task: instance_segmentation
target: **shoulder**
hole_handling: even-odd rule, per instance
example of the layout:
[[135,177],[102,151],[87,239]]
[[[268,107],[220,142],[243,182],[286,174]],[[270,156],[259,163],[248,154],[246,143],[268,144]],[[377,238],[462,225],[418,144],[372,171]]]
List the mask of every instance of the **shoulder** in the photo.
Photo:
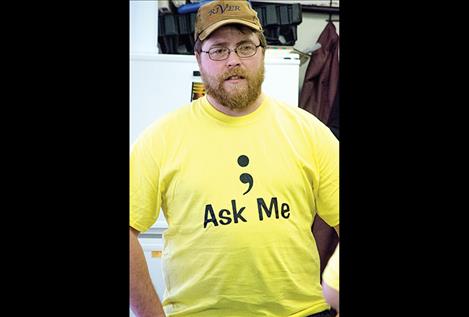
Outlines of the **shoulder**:
[[188,120],[189,120],[192,114],[192,111],[193,103],[189,103],[191,104],[186,104],[164,115],[160,118],[154,122],[154,126],[163,128],[166,127],[170,127],[174,125],[180,125],[183,121]]
[[306,127],[310,127],[322,129],[329,129],[325,124],[321,122],[318,118],[309,112],[295,105],[290,104],[272,97],[266,96],[267,100],[276,115],[282,118],[292,120]]
[[192,109],[193,103],[183,105],[176,109],[172,111],[167,113],[156,119],[142,132],[141,137],[149,137],[162,134],[165,134],[177,129],[179,127],[184,126],[191,117],[192,113]]
[[326,125],[315,116],[307,111],[297,106],[294,106],[270,97],[268,97],[271,109],[274,114],[275,120],[277,124],[282,130],[286,131],[289,136],[302,140],[307,144],[309,144],[314,151],[331,151],[331,147],[335,149],[338,145],[338,140],[327,125]]
[[131,146],[131,153],[139,149],[161,149],[167,145],[167,140],[176,137],[178,132],[182,127],[187,126],[187,122],[191,114],[191,108],[192,104],[185,104],[176,109],[161,116],[153,120],[138,136]]

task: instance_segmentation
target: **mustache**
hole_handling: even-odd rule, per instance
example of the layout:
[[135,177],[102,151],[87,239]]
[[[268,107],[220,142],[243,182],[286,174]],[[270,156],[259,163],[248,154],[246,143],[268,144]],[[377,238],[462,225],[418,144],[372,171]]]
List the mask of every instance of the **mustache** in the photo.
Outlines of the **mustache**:
[[224,72],[220,77],[221,79],[226,80],[230,77],[233,76],[244,77],[242,78],[248,79],[249,77],[249,76],[246,71],[245,71],[241,69],[235,69]]

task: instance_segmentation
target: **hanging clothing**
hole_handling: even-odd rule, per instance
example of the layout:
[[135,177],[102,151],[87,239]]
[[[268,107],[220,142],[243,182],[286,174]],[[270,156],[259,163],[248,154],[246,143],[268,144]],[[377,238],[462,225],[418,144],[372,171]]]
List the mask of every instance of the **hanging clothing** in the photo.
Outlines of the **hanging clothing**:
[[331,113],[330,113],[327,125],[336,137],[336,138],[340,140],[339,135],[339,122],[340,122],[339,118],[340,112],[339,107],[340,103],[339,98],[340,94],[340,90],[338,87],[337,92],[337,93],[332,106]]
[[327,124],[329,119],[333,103],[338,90],[339,70],[339,60],[338,56],[339,46],[339,37],[336,31],[336,27],[332,22],[328,22],[325,28],[320,35],[317,42],[322,46],[312,54],[306,71],[299,102],[299,107],[304,109],[313,114],[324,123]]
[[[314,115],[330,128],[338,139],[339,99],[338,95],[339,75],[339,61],[338,57],[339,45],[339,38],[334,24],[329,22],[319,37],[317,42],[321,44],[321,47],[313,53],[307,68],[303,85],[300,97],[299,106]],[[312,226],[312,232],[316,240],[318,250],[320,259],[320,272],[322,273],[329,259],[332,255],[339,241],[339,238],[334,228],[331,227],[318,216],[316,216]]]
[[315,238],[320,260],[320,271],[321,277],[324,270],[337,245],[339,242],[339,238],[335,229],[329,226],[320,216],[316,215],[316,216],[313,222],[312,231],[314,238]]

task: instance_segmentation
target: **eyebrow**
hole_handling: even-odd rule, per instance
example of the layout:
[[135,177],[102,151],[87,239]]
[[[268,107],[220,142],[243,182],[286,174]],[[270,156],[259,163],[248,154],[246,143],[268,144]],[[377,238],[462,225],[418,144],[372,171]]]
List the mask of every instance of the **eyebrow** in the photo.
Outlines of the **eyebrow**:
[[[214,42],[210,47],[220,46],[224,46],[226,47],[228,43],[229,42],[225,42],[221,41],[222,42]],[[253,43],[254,45],[254,42],[250,40],[243,40],[238,42],[234,45],[237,46],[238,46],[242,44],[249,43]]]

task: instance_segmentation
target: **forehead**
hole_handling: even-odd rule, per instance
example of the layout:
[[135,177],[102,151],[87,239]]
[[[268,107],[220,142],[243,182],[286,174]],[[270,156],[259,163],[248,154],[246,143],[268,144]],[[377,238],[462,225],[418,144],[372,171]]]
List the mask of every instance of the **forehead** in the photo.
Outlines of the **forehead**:
[[212,33],[204,42],[204,44],[206,43],[209,45],[219,43],[230,43],[235,44],[239,42],[249,40],[253,41],[256,37],[255,33],[249,28],[244,26],[239,26],[227,25],[219,28]]

